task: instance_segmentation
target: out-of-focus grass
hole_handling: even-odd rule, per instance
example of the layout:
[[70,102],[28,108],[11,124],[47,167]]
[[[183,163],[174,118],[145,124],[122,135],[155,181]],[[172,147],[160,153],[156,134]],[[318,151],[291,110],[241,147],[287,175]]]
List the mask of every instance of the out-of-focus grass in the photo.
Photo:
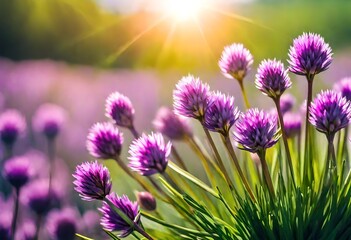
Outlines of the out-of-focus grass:
[[[140,12],[125,16],[105,12],[92,1],[84,0],[52,0],[48,1],[36,0],[14,0],[12,1],[0,1],[0,55],[13,59],[28,59],[49,58],[62,60],[73,63],[79,63],[105,67],[142,67],[162,69],[176,68],[188,71],[196,69],[217,70],[217,61],[223,46],[232,42],[243,42],[252,52],[257,62],[263,58],[272,57],[286,59],[288,48],[293,38],[305,31],[317,32],[324,36],[336,52],[342,49],[351,42],[351,18],[349,14],[351,7],[351,1],[297,1],[287,2],[283,1],[263,2],[258,1],[251,4],[234,6],[223,14],[221,6],[214,6],[221,11],[206,10],[197,23],[193,22],[180,23],[175,27],[174,22],[167,20],[157,22],[162,15],[155,13]],[[251,23],[229,15],[234,14],[249,18]]]

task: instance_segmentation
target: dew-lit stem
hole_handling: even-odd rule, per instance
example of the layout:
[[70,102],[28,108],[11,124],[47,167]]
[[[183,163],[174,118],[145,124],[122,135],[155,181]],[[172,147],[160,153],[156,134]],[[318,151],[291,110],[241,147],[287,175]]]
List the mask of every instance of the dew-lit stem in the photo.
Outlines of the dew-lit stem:
[[290,150],[287,139],[286,131],[285,129],[283,117],[280,105],[280,97],[278,97],[278,98],[274,100],[274,102],[276,106],[277,111],[281,129],[282,137],[285,149],[289,167],[291,176],[293,181],[294,186],[296,187],[296,184],[294,170],[291,155]]
[[12,221],[11,228],[11,240],[13,240],[15,239],[16,227],[17,220],[19,207],[19,200],[20,188],[16,188],[15,191],[15,203],[14,208]]
[[314,75],[312,74],[313,75],[308,75],[306,76],[308,84],[307,100],[306,104],[306,108],[305,129],[305,140],[304,161],[304,180],[306,177],[309,181],[307,182],[310,182],[312,178],[313,172],[312,165],[313,159],[310,153],[311,152],[310,143],[310,126],[309,119],[311,100],[312,102],[313,83]]
[[234,186],[227,172],[221,157],[215,144],[210,134],[209,130],[204,127],[203,126],[204,131],[212,149],[215,155],[215,157],[217,161],[217,163],[220,169],[224,175],[225,179],[231,190],[234,189]]
[[269,190],[270,194],[272,198],[275,198],[275,193],[272,180],[270,175],[267,163],[265,158],[266,152],[265,150],[262,150],[257,153],[259,157],[261,162],[262,170],[265,182]]
[[245,187],[253,202],[256,202],[256,199],[247,180],[242,171],[237,158],[229,137],[223,137],[222,135],[222,140],[230,156],[243,183]]
[[245,104],[246,108],[249,109],[250,107],[250,106],[247,96],[244,86],[242,78],[241,80],[238,80],[238,81],[242,94]]

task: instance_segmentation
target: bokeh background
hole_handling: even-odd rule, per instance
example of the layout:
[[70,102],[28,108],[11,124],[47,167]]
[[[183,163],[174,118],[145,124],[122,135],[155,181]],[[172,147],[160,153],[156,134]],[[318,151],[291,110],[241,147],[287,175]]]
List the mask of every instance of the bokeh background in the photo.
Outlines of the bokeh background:
[[[177,17],[170,12],[167,0],[4,0],[0,0],[0,111],[10,108],[16,108],[25,114],[29,125],[34,112],[42,103],[51,102],[62,106],[68,113],[66,124],[58,140],[58,156],[64,160],[68,179],[77,164],[91,159],[85,148],[85,141],[88,130],[94,122],[107,120],[104,115],[105,98],[113,91],[119,91],[131,99],[136,110],[136,128],[140,131],[150,132],[153,128],[152,121],[158,108],[163,105],[172,106],[172,91],[174,86],[181,77],[190,73],[200,77],[203,81],[208,82],[213,90],[218,90],[236,96],[236,102],[242,110],[243,103],[236,81],[227,79],[219,73],[218,61],[224,46],[234,42],[241,42],[250,50],[254,57],[254,66],[245,82],[252,105],[268,110],[273,104],[256,90],[253,83],[256,67],[264,58],[276,58],[286,62],[292,39],[304,32],[315,32],[321,34],[332,47],[334,54],[334,60],[331,69],[317,77],[315,91],[331,87],[333,83],[343,77],[351,76],[351,0],[207,0],[195,14]],[[29,130],[27,137],[21,139],[15,150],[16,154],[23,154],[33,149],[45,152],[45,145]],[[107,163],[114,176],[115,190],[119,193],[133,193],[133,185],[111,163]],[[295,109],[298,109],[306,90],[305,80],[292,75],[293,87],[289,91],[300,99]],[[131,135],[125,130],[125,146],[121,155],[126,158],[129,144],[132,140]],[[186,7],[193,1],[184,1],[180,12],[187,13]]]

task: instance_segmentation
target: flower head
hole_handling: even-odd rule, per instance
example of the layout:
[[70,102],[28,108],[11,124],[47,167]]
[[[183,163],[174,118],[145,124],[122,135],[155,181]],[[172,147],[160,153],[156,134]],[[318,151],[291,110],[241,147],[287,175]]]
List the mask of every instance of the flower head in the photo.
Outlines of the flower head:
[[95,199],[99,200],[103,200],[110,192],[112,186],[110,178],[110,174],[107,168],[100,164],[96,161],[92,162],[86,162],[81,164],[76,167],[76,170],[73,176],[76,180],[72,183],[75,185],[75,189],[79,194],[83,200],[90,201]]
[[225,136],[229,134],[230,129],[238,118],[240,113],[238,109],[234,105],[234,97],[229,96],[224,94],[217,92],[211,95],[207,110],[205,114],[204,126],[211,131],[218,132]]
[[9,211],[2,211],[1,215],[0,216],[0,239],[5,240],[10,240],[11,238],[11,229],[12,213]]
[[285,90],[291,87],[291,82],[286,70],[285,70],[282,61],[272,60],[263,60],[259,66],[255,82],[257,88],[264,94],[274,99],[278,98],[283,94]]
[[66,118],[66,114],[64,110],[59,106],[53,104],[47,103],[42,105],[37,109],[37,110],[33,118],[33,127],[36,131],[41,133],[45,135],[47,138],[52,139],[56,137],[59,133]]
[[249,109],[245,114],[244,112],[236,123],[236,130],[234,133],[234,138],[240,146],[241,149],[249,151],[254,153],[259,152],[273,146],[277,142],[279,138],[277,135],[277,118],[274,116],[266,113],[255,108],[256,109]]
[[341,93],[329,90],[325,90],[318,94],[311,104],[309,120],[311,124],[315,126],[317,130],[324,133],[329,137],[333,137],[336,132],[345,127],[349,124],[351,116],[351,103],[342,97]]
[[185,138],[187,136],[192,136],[192,130],[187,121],[185,118],[176,114],[170,109],[166,107],[161,107],[158,111],[156,115],[155,119],[153,122],[153,124],[156,130],[166,136],[173,140],[181,140]]
[[332,51],[328,44],[324,40],[320,35],[312,33],[304,33],[297,38],[293,40],[293,44],[290,48],[289,53],[289,59],[288,61],[290,65],[289,70],[294,73],[300,75],[304,75],[309,76],[317,74],[323,71],[327,70],[332,61]]
[[334,89],[338,92],[340,92],[342,96],[346,98],[349,101],[351,101],[351,77],[347,77],[342,79],[334,85]]
[[113,124],[108,122],[102,123],[97,123],[92,126],[87,137],[87,141],[86,145],[89,152],[93,157],[101,159],[114,159],[120,155],[122,149],[123,139],[123,135]]
[[131,102],[129,98],[118,92],[114,92],[108,96],[105,107],[106,115],[106,116],[114,121],[116,125],[123,127],[129,128],[133,127],[134,115],[135,111]]
[[23,187],[23,190],[21,195],[21,199],[24,205],[25,205],[38,215],[42,215],[46,214],[51,210],[56,207],[60,204],[60,197],[55,188],[51,188],[49,191],[49,179],[37,179],[39,180],[32,181]]
[[[103,202],[103,206],[98,210],[102,213],[101,224],[104,229],[108,231],[118,231],[121,233],[117,236],[122,238],[126,237],[134,231],[134,227],[129,225],[107,202]],[[110,193],[106,198],[118,209],[125,214],[125,216],[129,218],[134,224],[140,224],[140,220],[139,207],[137,202],[131,202],[128,197],[124,195],[121,198],[114,193]]]
[[14,239],[29,240],[33,240],[35,239],[36,227],[33,221],[29,219],[24,219],[26,220],[22,221],[20,227],[17,232],[17,238]]
[[12,146],[21,134],[23,134],[26,128],[26,124],[25,119],[19,111],[13,109],[9,109],[4,112],[0,115],[0,136],[1,140],[5,145]]
[[284,114],[292,110],[293,106],[294,106],[296,101],[294,96],[288,93],[283,95],[282,95],[280,99],[280,107],[282,114]]
[[172,144],[169,142],[165,145],[163,137],[160,133],[153,133],[150,135],[146,135],[144,134],[139,138],[133,141],[130,147],[129,152],[130,156],[129,158],[130,162],[129,165],[131,169],[138,172],[142,175],[146,176],[151,175],[157,173],[163,173],[167,167],[168,161],[168,157],[170,153]]
[[284,114],[283,118],[284,124],[285,129],[287,137],[291,138],[297,135],[301,130],[302,120],[300,114],[288,112],[289,113]]
[[30,163],[26,157],[15,157],[5,162],[4,167],[4,175],[5,177],[9,182],[12,186],[18,189],[20,188],[28,182],[31,177],[32,173],[32,171]]
[[201,82],[199,78],[195,78],[193,75],[189,75],[184,77],[177,83],[176,88],[173,92],[173,100],[174,100],[173,104],[175,113],[179,115],[187,117],[191,117],[202,121],[207,107],[209,97],[209,93],[210,89],[208,85]]
[[154,211],[156,208],[156,200],[152,194],[148,192],[138,192],[136,196],[137,196],[137,201],[138,203],[141,207],[142,208],[148,211]]
[[244,47],[243,44],[239,44],[235,43],[233,44],[225,47],[222,53],[221,57],[219,61],[219,66],[221,70],[222,73],[228,78],[234,78],[238,80],[238,81],[242,81],[244,77],[245,77],[251,66],[253,62],[253,58],[249,50]]
[[47,227],[48,231],[52,238],[52,239],[59,240],[72,240],[76,239],[75,233],[77,232],[78,224],[78,214],[74,209],[70,208],[64,208],[66,209],[52,211],[48,216]]

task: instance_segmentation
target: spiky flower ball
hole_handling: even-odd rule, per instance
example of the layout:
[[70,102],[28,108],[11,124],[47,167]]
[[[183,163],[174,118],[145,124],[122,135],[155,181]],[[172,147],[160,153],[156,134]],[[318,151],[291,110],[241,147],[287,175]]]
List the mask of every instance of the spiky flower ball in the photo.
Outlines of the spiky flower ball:
[[256,76],[255,84],[258,89],[264,94],[274,99],[279,98],[283,94],[285,90],[291,87],[291,82],[286,69],[285,71],[284,66],[281,61],[273,60],[263,60],[259,66]]
[[138,171],[141,175],[148,176],[157,173],[163,173],[167,167],[168,161],[168,157],[171,151],[171,141],[166,144],[164,142],[163,136],[159,133],[153,133],[150,135],[143,134],[140,138],[134,140],[131,145],[129,151],[130,156],[129,157],[129,167],[134,171]]
[[256,108],[250,109],[245,113],[244,112],[236,123],[236,130],[234,133],[234,137],[235,141],[239,144],[239,148],[249,151],[254,153],[262,151],[273,146],[278,141],[279,137],[277,134],[277,120],[276,116],[267,113],[261,110],[261,111]]
[[244,47],[243,44],[234,43],[234,44],[225,47],[222,53],[221,57],[219,61],[219,66],[221,70],[222,73],[228,78],[234,78],[238,80],[238,81],[242,81],[250,69],[253,62],[253,58],[249,50]]
[[166,107],[161,107],[158,111],[154,120],[153,123],[154,126],[157,131],[168,137],[172,140],[181,140],[185,138],[187,136],[191,136],[193,135],[192,130],[187,121],[187,119],[181,116],[176,114],[170,109]]
[[12,146],[21,134],[23,134],[26,128],[26,124],[25,119],[22,114],[18,111],[13,109],[9,109],[4,112],[0,115],[0,136],[1,140],[4,144],[8,146]]
[[90,201],[97,199],[98,200],[102,200],[110,193],[112,185],[110,178],[110,174],[107,168],[95,161],[96,162],[86,162],[81,164],[76,167],[76,170],[73,176],[76,180],[72,183],[75,185],[75,189],[79,194],[83,200]]
[[229,135],[229,131],[230,129],[238,118],[240,113],[238,109],[234,105],[234,97],[223,94],[219,92],[215,92],[217,93],[212,93],[210,99],[207,110],[205,114],[204,125],[208,130],[221,133],[222,135],[227,136]]
[[129,98],[118,92],[114,92],[107,97],[105,108],[106,116],[114,121],[116,125],[123,127],[129,128],[133,128],[134,116],[135,111],[131,102]]
[[329,137],[333,138],[336,132],[345,127],[349,124],[351,116],[351,103],[339,93],[331,90],[326,90],[318,94],[311,104],[309,120],[312,125],[319,131],[326,134],[329,140]]
[[[108,231],[119,231],[118,237],[122,238],[126,237],[134,231],[134,227],[129,225],[107,202],[103,202],[102,207],[98,209],[102,213],[101,224],[104,229]],[[130,201],[128,197],[123,194],[121,198],[114,193],[112,193],[107,196],[107,198],[114,206],[114,207],[118,209],[125,214],[125,216],[129,218],[131,222],[135,224],[140,225],[141,221],[140,220],[139,207],[137,203]]]
[[308,77],[312,76],[321,72],[327,70],[332,61],[332,51],[328,44],[324,40],[320,35],[312,33],[304,33],[297,38],[293,40],[293,44],[290,48],[289,53],[289,59],[288,61],[290,65],[289,70],[294,73],[300,75],[304,75]]
[[117,158],[120,154],[122,149],[123,139],[123,134],[113,124],[108,122],[102,123],[97,123],[92,126],[87,137],[86,145],[89,152],[93,157],[101,159],[113,159]]
[[351,101],[351,77],[346,77],[342,79],[334,85],[334,89],[338,92],[340,92],[342,96],[346,98],[349,101]]
[[14,188],[19,189],[29,181],[33,173],[32,170],[29,160],[25,157],[14,157],[5,162],[3,171],[5,178]]
[[48,216],[47,221],[47,227],[48,231],[51,236],[52,239],[59,240],[72,240],[77,239],[75,235],[78,229],[78,214],[74,209],[70,208],[64,208],[66,209],[52,211]]
[[189,75],[184,77],[177,83],[176,88],[173,92],[173,105],[175,113],[182,116],[194,118],[202,121],[208,104],[210,88],[207,84],[202,83],[199,78],[195,78],[193,75]]
[[50,139],[54,139],[59,133],[62,128],[64,122],[66,118],[66,114],[63,108],[54,104],[47,103],[42,105],[37,109],[37,110],[33,118],[33,127],[36,131],[41,133],[45,135],[46,137]]
[[291,138],[297,135],[301,131],[302,121],[300,114],[289,112],[287,112],[283,117],[284,125],[287,137],[290,138]]

